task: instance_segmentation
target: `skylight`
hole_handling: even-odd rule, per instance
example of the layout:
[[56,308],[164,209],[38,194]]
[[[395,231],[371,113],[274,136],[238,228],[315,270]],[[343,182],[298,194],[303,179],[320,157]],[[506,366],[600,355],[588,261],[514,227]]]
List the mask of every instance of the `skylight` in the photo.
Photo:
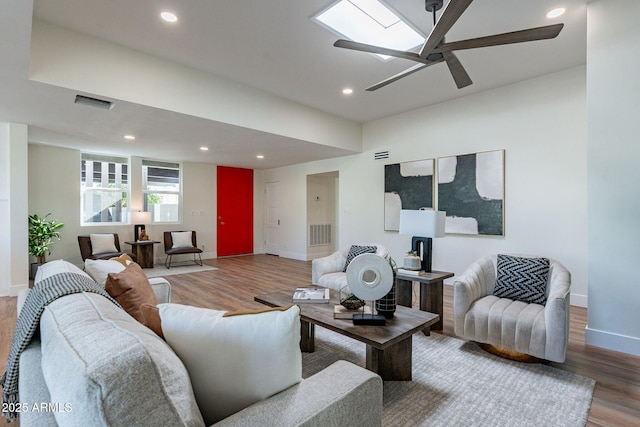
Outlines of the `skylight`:
[[[314,17],[315,20],[340,36],[351,40],[377,46],[401,50],[409,50],[423,44],[425,38],[413,29],[395,13],[383,3],[377,0],[340,0]],[[392,57],[381,55],[375,55],[387,61]]]

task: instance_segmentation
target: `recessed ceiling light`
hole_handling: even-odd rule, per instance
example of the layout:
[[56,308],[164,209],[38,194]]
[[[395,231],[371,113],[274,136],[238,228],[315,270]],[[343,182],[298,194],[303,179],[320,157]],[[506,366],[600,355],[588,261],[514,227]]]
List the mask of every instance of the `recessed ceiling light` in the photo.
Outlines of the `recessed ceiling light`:
[[546,14],[546,17],[550,19],[556,18],[564,14],[566,10],[565,8],[557,8],[550,11]]
[[[409,50],[423,44],[425,38],[411,27],[401,18],[384,4],[377,0],[340,0],[314,17],[314,20],[340,37],[368,44],[401,50]],[[388,56],[374,54],[384,60],[393,59]]]
[[171,12],[165,11],[160,14],[160,15],[163,20],[170,23],[174,23],[177,22],[177,16]]
[[124,138],[128,140],[134,140],[137,138],[133,135],[124,135]]
[[256,158],[260,159],[264,159],[264,155],[257,155]]
[[351,88],[344,88],[342,91],[343,94],[346,95],[351,95],[353,93],[353,89]]
[[200,149],[202,151],[208,151],[209,149],[209,148],[205,146],[201,146]]

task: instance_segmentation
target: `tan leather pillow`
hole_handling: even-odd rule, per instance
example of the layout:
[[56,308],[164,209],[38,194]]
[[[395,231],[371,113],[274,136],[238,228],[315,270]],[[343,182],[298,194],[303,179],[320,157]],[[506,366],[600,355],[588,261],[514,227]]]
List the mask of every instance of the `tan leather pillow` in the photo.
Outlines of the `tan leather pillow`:
[[158,307],[147,303],[143,303],[140,308],[143,319],[142,323],[158,335],[160,338],[165,339],[162,330],[161,324],[161,320]]
[[140,308],[142,304],[147,303],[153,305],[157,305],[157,299],[145,274],[140,266],[136,263],[132,263],[125,268],[122,272],[116,273],[109,273],[105,285],[105,290],[133,317],[143,324],[143,317]]
[[132,258],[127,254],[126,253],[116,257],[110,258],[110,260],[112,260],[116,261],[120,263],[125,267],[126,267],[133,262]]

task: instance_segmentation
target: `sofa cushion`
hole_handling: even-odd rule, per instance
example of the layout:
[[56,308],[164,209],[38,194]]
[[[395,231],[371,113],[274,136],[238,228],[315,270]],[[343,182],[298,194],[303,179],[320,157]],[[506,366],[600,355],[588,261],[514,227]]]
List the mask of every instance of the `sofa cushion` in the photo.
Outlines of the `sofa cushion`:
[[115,239],[113,234],[90,234],[90,238],[92,249],[92,255],[100,254],[105,253],[112,253],[119,252],[115,245]]
[[42,370],[52,401],[70,404],[72,410],[55,412],[57,425],[72,426],[106,425],[149,426],[167,425],[194,426],[204,425],[193,394],[188,373],[180,360],[167,344],[104,297],[89,293],[79,293],[60,298],[46,307],[41,320]]
[[346,272],[349,265],[352,260],[359,255],[367,253],[376,253],[378,247],[374,246],[366,246],[352,245],[349,250],[343,270],[343,272]]
[[549,273],[549,259],[545,258],[535,258],[519,257],[507,255],[497,255],[497,269],[496,282],[493,293],[495,296],[528,303],[546,304],[546,289]]
[[121,305],[124,310],[141,323],[143,322],[143,317],[139,307],[145,303],[153,305],[157,305],[158,301],[146,275],[138,264],[132,263],[119,273],[109,273],[105,285],[105,290]]
[[123,254],[116,257],[110,258],[110,260],[116,261],[123,265],[125,267],[134,262],[132,258],[126,253]]
[[39,267],[35,276],[34,283],[36,283],[48,277],[61,273],[74,273],[83,275],[87,277],[91,277],[87,273],[83,271],[75,265],[63,260],[53,260],[47,262]]
[[96,260],[88,258],[85,261],[84,271],[90,275],[96,282],[103,286],[105,286],[108,274],[111,273],[118,273],[124,270],[125,266],[119,262],[114,260]]
[[195,396],[205,421],[209,425],[293,385],[301,380],[300,324],[299,307],[294,306],[285,311],[273,311],[224,317],[225,312],[175,304],[159,304],[163,333],[167,342],[181,359],[189,371]]

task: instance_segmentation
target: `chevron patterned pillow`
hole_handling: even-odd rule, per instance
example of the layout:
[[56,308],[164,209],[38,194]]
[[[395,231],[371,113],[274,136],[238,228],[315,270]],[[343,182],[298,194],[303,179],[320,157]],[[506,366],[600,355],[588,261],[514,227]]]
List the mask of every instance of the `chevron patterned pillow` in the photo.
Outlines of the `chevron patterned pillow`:
[[366,253],[376,253],[378,247],[374,246],[366,246],[352,245],[348,253],[343,271],[346,272],[348,266],[353,259],[357,256]]
[[544,305],[546,304],[546,287],[549,271],[549,259],[545,258],[535,258],[517,257],[506,255],[498,255],[497,260],[497,277],[493,295],[502,298],[507,298],[528,303],[534,303]]

